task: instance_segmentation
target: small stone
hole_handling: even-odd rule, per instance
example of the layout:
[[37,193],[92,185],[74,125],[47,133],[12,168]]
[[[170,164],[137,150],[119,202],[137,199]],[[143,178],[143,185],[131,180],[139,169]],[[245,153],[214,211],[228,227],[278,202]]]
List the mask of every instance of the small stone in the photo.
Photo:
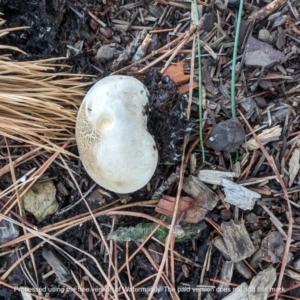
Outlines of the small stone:
[[260,38],[258,39],[264,42],[269,42],[270,40],[270,33],[269,31],[265,29],[261,29],[259,32],[258,38]]
[[241,145],[245,142],[245,133],[243,128],[237,117],[228,120],[220,122],[213,130],[208,141],[208,146],[212,148],[217,151],[221,151],[234,152],[238,150]]
[[102,45],[98,50],[96,56],[97,59],[106,61],[110,61],[114,59],[115,55],[115,49],[110,47],[106,45]]
[[100,29],[100,33],[105,37],[108,39],[110,39],[112,37],[113,33],[111,29],[112,28],[106,27],[101,27]]
[[278,16],[275,20],[272,26],[272,29],[274,29],[285,24],[286,22],[286,18],[283,16]]
[[230,219],[231,219],[232,215],[232,214],[229,210],[225,209],[222,209],[220,213],[220,217],[224,220],[226,221]]
[[47,216],[56,213],[58,209],[58,203],[55,198],[56,190],[55,186],[53,182],[49,180],[45,182],[35,183],[23,197],[23,203],[24,209],[28,212],[32,213],[39,222],[44,221]]
[[201,29],[207,32],[210,32],[214,27],[214,23],[216,22],[216,18],[214,14],[212,13],[206,13],[208,14],[204,14],[204,21],[201,27]]
[[283,52],[281,52],[275,49],[270,45],[267,43],[262,42],[250,36],[247,41],[245,49],[245,62],[246,66],[259,67],[268,67],[277,62],[279,62],[283,60],[285,56],[284,56]]

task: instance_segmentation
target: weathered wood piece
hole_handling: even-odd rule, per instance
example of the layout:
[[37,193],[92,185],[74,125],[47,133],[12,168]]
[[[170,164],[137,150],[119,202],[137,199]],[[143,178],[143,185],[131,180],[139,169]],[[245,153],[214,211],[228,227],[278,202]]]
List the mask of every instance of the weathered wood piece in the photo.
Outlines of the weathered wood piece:
[[262,250],[260,247],[251,258],[250,263],[251,266],[255,269],[257,269],[258,268],[260,263],[262,263],[263,260],[262,255]]
[[[278,141],[281,134],[282,128],[278,125],[271,128],[265,130],[261,133],[257,135],[258,138],[263,145],[264,145],[272,141]],[[254,150],[259,149],[259,145],[258,144],[254,138],[252,138],[242,145],[242,147],[248,150]]]
[[32,289],[28,287],[21,287],[21,293],[23,300],[33,300],[33,298],[28,292],[27,294],[27,290],[29,292],[31,292]]
[[266,300],[271,289],[276,279],[276,269],[272,266],[260,272],[251,280],[248,291],[248,298],[252,300]]
[[233,179],[235,175],[236,174],[232,172],[228,172],[213,170],[201,170],[200,172],[199,170],[198,178],[202,181],[206,183],[218,185],[221,185],[222,179],[234,180]]
[[0,244],[3,244],[12,240],[19,236],[19,231],[18,227],[11,222],[7,220],[3,219],[0,223]]
[[184,179],[183,184],[183,190],[188,194],[194,198],[197,199],[200,194],[203,193],[210,193],[211,197],[211,201],[205,203],[205,208],[208,210],[212,210],[216,205],[218,201],[218,196],[195,176],[191,175]]
[[238,207],[244,210],[248,210],[253,209],[253,205],[254,206],[256,201],[261,198],[261,195],[246,188],[231,181],[227,179],[222,179],[221,184],[223,186],[225,194],[226,194],[226,198],[225,200],[229,203]]
[[295,270],[287,269],[286,269],[284,273],[285,275],[297,281],[300,281],[300,275],[299,273],[294,271]]
[[42,255],[47,262],[52,268],[57,277],[57,281],[60,282],[66,282],[71,278],[69,270],[65,267],[61,261],[56,257],[53,252],[45,248],[43,248],[42,253]]
[[296,148],[293,152],[292,156],[289,162],[289,187],[291,187],[300,168],[300,149]]
[[232,292],[221,300],[249,300],[248,295],[248,284],[244,282],[245,283],[240,284],[238,287],[234,288]]
[[235,224],[232,220],[228,222],[223,222],[221,226],[223,230],[224,236],[223,236],[225,244],[227,248],[229,256],[230,256],[232,261],[237,262],[249,257],[256,251],[254,247],[247,231],[244,224]]
[[112,70],[116,70],[120,67],[121,67],[123,63],[129,60],[134,54],[136,50],[141,44],[145,38],[147,34],[147,31],[145,30],[141,30],[143,31],[139,31],[136,36],[133,40],[126,48],[118,58],[114,60],[112,66]]
[[[224,241],[222,237],[218,236],[213,240],[213,242],[214,246],[221,252],[225,259],[230,260],[231,260],[231,258],[229,254],[226,246]],[[242,259],[241,261],[237,262],[234,263],[234,267],[241,275],[247,279],[253,278],[252,277],[252,272],[249,268],[244,262]]]
[[[277,263],[281,261],[282,259],[285,247],[285,243],[282,236],[278,231],[274,231],[264,238],[261,244],[262,254],[263,261],[264,260],[270,262]],[[288,260],[289,261],[291,261],[293,257],[292,253],[289,253]]]
[[[231,282],[232,277],[233,273],[234,262],[230,261],[225,261],[223,264],[221,271],[220,278],[220,280],[227,282]],[[218,285],[219,295],[221,297],[223,297],[229,294],[231,290],[229,285],[221,283],[221,284]]]
[[[176,218],[189,223],[197,223],[204,218],[207,212],[205,205],[207,201],[211,201],[211,198],[208,192],[199,194],[197,199],[189,197],[180,197],[178,207]],[[177,198],[165,195],[161,199],[155,209],[156,212],[163,214],[167,216],[172,217],[173,215],[176,199]]]

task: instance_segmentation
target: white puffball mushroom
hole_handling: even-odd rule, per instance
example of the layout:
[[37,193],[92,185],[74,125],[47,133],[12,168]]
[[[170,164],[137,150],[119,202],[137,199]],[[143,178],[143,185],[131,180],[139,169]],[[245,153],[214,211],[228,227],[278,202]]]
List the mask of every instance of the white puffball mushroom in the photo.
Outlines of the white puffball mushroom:
[[87,172],[94,181],[106,189],[114,192],[123,194],[133,192],[145,186],[154,174],[158,160],[158,152],[153,138],[147,130],[147,117],[144,112],[148,102],[149,92],[145,86],[138,80],[130,76],[113,75],[105,78],[97,82],[87,93],[82,103],[78,113],[76,125],[76,136],[79,153],[82,162]]

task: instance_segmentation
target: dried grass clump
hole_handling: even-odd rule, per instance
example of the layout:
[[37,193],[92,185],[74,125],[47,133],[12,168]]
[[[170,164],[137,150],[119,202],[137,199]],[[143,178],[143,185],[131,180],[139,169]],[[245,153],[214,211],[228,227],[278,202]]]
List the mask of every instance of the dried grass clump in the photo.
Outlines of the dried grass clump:
[[[83,87],[90,85],[82,80],[86,75],[71,74],[66,72],[62,73],[56,73],[57,67],[63,68],[67,68],[67,65],[54,63],[63,58],[55,58],[44,60],[20,62],[11,60],[8,55],[1,55],[0,60],[0,135],[17,141],[26,143],[41,147],[50,150],[57,150],[64,151],[56,142],[69,140],[73,138],[77,112],[78,108],[85,93]],[[11,31],[16,30],[24,29],[24,27],[0,30],[0,38]],[[0,49],[4,49],[22,51],[14,47],[2,45],[0,45]],[[0,26],[6,22],[0,18]]]

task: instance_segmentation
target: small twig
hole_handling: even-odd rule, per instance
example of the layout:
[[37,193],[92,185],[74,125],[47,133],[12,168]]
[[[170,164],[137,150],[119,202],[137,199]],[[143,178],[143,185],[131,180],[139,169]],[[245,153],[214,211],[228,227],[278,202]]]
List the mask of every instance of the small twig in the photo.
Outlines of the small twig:
[[262,19],[268,16],[283,5],[287,0],[273,0],[273,1],[264,7],[253,13],[249,16],[249,19]]

